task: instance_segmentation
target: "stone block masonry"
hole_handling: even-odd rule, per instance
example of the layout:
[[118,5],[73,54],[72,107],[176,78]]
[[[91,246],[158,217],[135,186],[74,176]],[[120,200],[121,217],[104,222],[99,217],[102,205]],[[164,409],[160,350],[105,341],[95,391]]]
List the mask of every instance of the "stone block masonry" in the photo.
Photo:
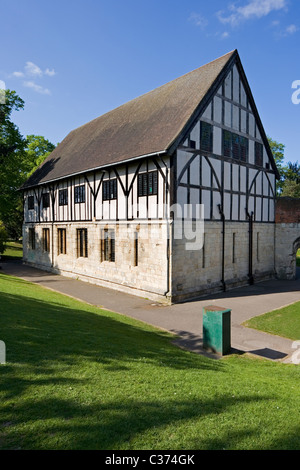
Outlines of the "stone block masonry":
[[296,255],[297,251],[300,247],[300,199],[287,197],[277,198],[276,205],[276,222],[275,245],[275,265],[277,277],[281,279],[295,279],[296,275]]

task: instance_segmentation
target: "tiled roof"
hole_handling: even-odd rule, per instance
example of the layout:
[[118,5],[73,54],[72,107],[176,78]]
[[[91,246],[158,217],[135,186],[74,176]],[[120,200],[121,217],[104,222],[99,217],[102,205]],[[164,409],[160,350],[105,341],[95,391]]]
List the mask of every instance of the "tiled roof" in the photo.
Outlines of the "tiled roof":
[[214,83],[230,60],[237,52],[233,51],[156,89],[128,102],[117,108],[70,132],[67,136],[46,159],[27,181],[23,187],[32,186],[79,173],[143,156],[163,152],[167,152],[185,127]]

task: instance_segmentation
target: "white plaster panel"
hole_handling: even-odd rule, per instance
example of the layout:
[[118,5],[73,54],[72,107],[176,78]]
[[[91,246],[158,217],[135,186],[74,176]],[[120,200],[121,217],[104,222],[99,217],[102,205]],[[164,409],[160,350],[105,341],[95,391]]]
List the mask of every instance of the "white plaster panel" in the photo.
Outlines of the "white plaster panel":
[[209,219],[210,217],[210,191],[204,190],[202,190],[202,203],[204,206],[204,217],[205,219]]
[[202,117],[207,118],[205,119],[211,120],[212,112],[212,106],[210,102],[206,109],[202,115]]
[[241,105],[245,107],[247,107],[247,98],[245,90],[243,85],[241,81],[240,85],[241,95]]
[[217,155],[222,155],[222,129],[214,126],[213,137],[213,153]]
[[252,137],[256,136],[255,135],[255,122],[253,114],[250,114],[249,112],[249,135]]
[[239,108],[237,106],[233,105],[232,108],[232,126],[235,130],[239,131]]
[[224,162],[224,189],[229,190],[231,189],[231,164],[227,162]]
[[199,161],[200,157],[198,155],[193,161],[190,166],[190,183],[195,185],[199,185],[200,183],[200,176]]
[[235,65],[232,72],[233,74],[233,100],[239,104],[239,82],[240,84],[239,74],[236,65]]
[[231,99],[232,97],[231,89],[232,85],[232,75],[231,71],[230,71],[225,80],[225,97]]
[[221,124],[222,118],[222,99],[219,97],[215,96],[214,99],[214,121],[219,124]]
[[220,192],[213,192],[213,218],[216,219],[220,219],[220,214],[218,205],[222,204],[221,203],[221,196]]
[[249,163],[254,164],[255,160],[255,153],[254,149],[255,145],[253,140],[249,140],[249,153],[248,160],[249,158]]
[[206,186],[210,186],[211,176],[211,171],[209,165],[206,160],[206,159],[202,157],[202,185]]
[[196,143],[196,148],[199,149],[200,147],[200,121],[198,121],[194,127],[190,134],[190,139],[195,141]]
[[246,220],[246,196],[241,195],[240,198],[240,220]]
[[246,133],[247,133],[247,113],[246,111],[242,109],[241,112],[241,132]]
[[233,188],[231,188],[235,191],[238,191],[239,189],[239,166],[235,164],[233,164],[233,169],[232,167],[233,175]]
[[261,198],[256,198],[256,205],[255,220],[257,221],[261,221]]
[[223,209],[225,217],[227,220],[230,219],[230,214],[231,198],[229,193],[225,193],[224,196],[224,209]]
[[242,192],[246,192],[246,167],[242,166],[240,168],[240,188]]
[[225,108],[224,119],[224,123],[227,127],[231,127],[232,113],[232,106],[230,102],[225,101]]
[[268,199],[263,199],[263,221],[268,221]]
[[232,197],[232,219],[234,220],[238,220],[239,216],[239,209],[238,204],[239,196],[234,194]]

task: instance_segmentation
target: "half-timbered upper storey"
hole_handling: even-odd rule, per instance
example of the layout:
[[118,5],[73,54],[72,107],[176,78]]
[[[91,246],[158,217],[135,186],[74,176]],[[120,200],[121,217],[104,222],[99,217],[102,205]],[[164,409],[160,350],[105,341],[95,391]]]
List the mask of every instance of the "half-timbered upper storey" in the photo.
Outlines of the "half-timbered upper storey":
[[57,147],[24,185],[25,203],[25,222],[154,219],[169,218],[172,204],[204,204],[204,215],[206,220],[217,220],[246,221],[249,217],[258,222],[274,222],[275,183],[278,173],[254,100],[237,51],[233,51],[206,65],[123,105],[71,132]]

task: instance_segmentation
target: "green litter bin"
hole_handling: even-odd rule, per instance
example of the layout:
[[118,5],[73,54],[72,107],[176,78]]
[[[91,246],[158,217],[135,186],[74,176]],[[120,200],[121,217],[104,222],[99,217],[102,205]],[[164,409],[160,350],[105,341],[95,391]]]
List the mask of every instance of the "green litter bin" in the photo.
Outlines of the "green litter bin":
[[231,348],[231,310],[220,307],[214,306],[208,306],[203,308],[203,348],[211,350],[220,355],[225,355],[229,353]]

